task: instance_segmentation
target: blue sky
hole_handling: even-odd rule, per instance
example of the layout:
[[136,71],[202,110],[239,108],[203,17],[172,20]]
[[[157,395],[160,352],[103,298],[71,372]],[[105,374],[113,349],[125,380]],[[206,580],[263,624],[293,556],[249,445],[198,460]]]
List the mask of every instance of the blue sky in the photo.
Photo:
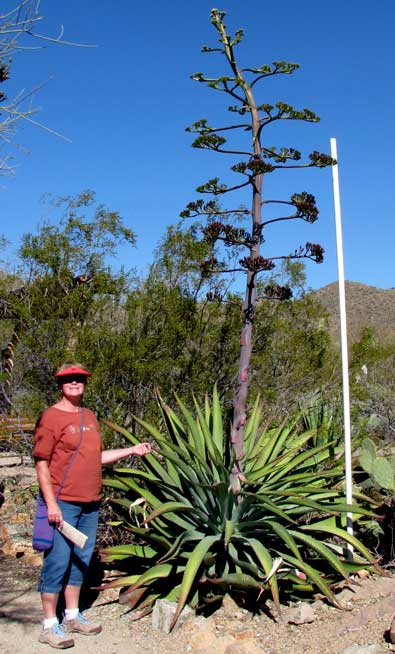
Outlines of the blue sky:
[[[187,202],[196,198],[195,187],[214,176],[227,178],[231,161],[226,156],[192,149],[185,127],[201,117],[225,124],[236,116],[227,112],[227,98],[189,79],[192,73],[227,74],[224,57],[200,53],[201,45],[216,45],[216,36],[209,19],[212,6],[227,11],[226,23],[231,31],[243,26],[246,38],[237,50],[241,66],[255,66],[283,59],[302,65],[295,75],[272,78],[256,89],[259,102],[285,101],[300,108],[309,107],[321,117],[319,125],[284,122],[267,131],[267,145],[292,146],[308,154],[314,149],[329,153],[329,138],[336,137],[338,150],[346,279],[384,288],[395,287],[393,270],[394,228],[394,127],[395,91],[393,33],[395,13],[394,0],[343,0],[266,3],[262,0],[228,0],[218,6],[206,0],[153,0],[143,3],[132,0],[41,0],[42,33],[55,35],[62,23],[66,40],[98,45],[94,49],[53,46],[16,55],[7,91],[9,95],[22,88],[29,89],[52,77],[34,98],[34,105],[42,108],[36,119],[71,139],[70,143],[27,125],[17,133],[16,142],[31,153],[15,150],[16,178],[0,180],[1,231],[11,243],[8,252],[9,261],[23,233],[35,230],[41,221],[56,219],[49,206],[42,203],[43,195],[71,195],[87,188],[95,189],[99,201],[122,214],[127,225],[137,233],[137,248],[120,250],[119,262],[144,273],[167,226],[176,222]],[[266,197],[287,199],[292,192],[306,190],[316,195],[321,217],[313,226],[302,223],[270,227],[262,255],[286,254],[307,241],[322,243],[327,253],[323,265],[307,264],[308,286],[318,288],[337,278],[331,170],[280,171],[266,178]],[[247,200],[234,194],[230,207]]]

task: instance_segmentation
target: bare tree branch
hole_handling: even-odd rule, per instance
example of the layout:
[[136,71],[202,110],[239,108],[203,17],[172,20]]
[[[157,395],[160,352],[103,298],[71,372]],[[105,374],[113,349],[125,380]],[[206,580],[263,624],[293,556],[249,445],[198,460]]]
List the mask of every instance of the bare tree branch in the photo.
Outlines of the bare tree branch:
[[39,109],[33,107],[33,97],[49,80],[36,86],[28,92],[22,90],[9,100],[2,88],[10,77],[13,56],[17,53],[45,48],[45,44],[31,45],[31,41],[45,42],[76,47],[90,48],[96,46],[67,41],[63,38],[64,34],[64,26],[60,26],[59,34],[54,37],[36,32],[36,29],[44,18],[40,13],[40,0],[18,0],[10,10],[0,14],[0,148],[3,152],[0,156],[0,176],[12,176],[15,172],[15,167],[12,163],[13,156],[9,149],[19,147],[15,140],[19,122],[24,121],[37,127],[66,141],[71,141],[56,130],[33,119],[33,115],[38,113]]

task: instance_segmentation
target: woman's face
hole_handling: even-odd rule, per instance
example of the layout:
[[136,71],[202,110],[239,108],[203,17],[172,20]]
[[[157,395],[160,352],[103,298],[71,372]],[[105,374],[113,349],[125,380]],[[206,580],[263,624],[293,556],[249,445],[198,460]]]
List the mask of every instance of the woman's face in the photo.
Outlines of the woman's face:
[[85,387],[86,381],[86,377],[83,375],[76,374],[72,375],[68,375],[63,377],[60,385],[60,389],[64,397],[70,401],[75,402],[81,399],[83,395]]

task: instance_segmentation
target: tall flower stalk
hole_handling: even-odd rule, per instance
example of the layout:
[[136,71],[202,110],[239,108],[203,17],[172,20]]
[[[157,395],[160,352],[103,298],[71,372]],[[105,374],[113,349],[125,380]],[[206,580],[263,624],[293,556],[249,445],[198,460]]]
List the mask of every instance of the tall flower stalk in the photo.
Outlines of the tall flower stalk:
[[[263,198],[263,184],[265,176],[281,169],[331,166],[336,162],[329,156],[315,151],[310,154],[306,162],[301,161],[302,154],[294,148],[265,146],[263,140],[263,130],[278,120],[296,120],[316,123],[320,120],[315,113],[306,108],[299,110],[283,102],[258,104],[255,98],[255,86],[270,77],[278,75],[292,74],[299,68],[298,64],[275,60],[272,65],[241,68],[236,60],[235,49],[243,37],[243,29],[237,30],[234,36],[229,35],[224,21],[225,13],[214,8],[211,12],[211,22],[219,37],[220,47],[203,46],[203,52],[223,54],[230,71],[229,75],[210,78],[200,72],[193,75],[193,79],[229,96],[233,104],[227,109],[238,116],[236,123],[214,127],[210,126],[206,118],[198,120],[187,130],[196,134],[193,147],[244,158],[231,167],[232,171],[243,176],[242,181],[232,186],[220,183],[218,178],[214,178],[195,189],[201,194],[207,194],[212,197],[207,201],[200,199],[189,203],[181,216],[186,218],[200,216],[206,217],[207,223],[203,229],[204,238],[212,245],[212,256],[203,263],[202,272],[205,277],[220,272],[243,272],[246,276],[246,280],[237,382],[233,402],[233,420],[231,437],[234,459],[231,483],[234,490],[239,490],[243,471],[244,445],[244,436],[251,356],[253,344],[253,322],[257,301],[261,298],[284,300],[293,296],[290,288],[268,283],[259,294],[257,281],[260,273],[271,271],[275,266],[275,260],[307,258],[321,264],[324,250],[319,244],[307,243],[293,252],[265,258],[261,254],[265,228],[269,223],[299,219],[312,223],[318,218],[318,211],[314,196],[304,191],[293,194],[289,200],[272,200]],[[239,207],[224,209],[218,201],[224,194],[249,188],[251,195],[251,210]],[[230,267],[216,257],[219,243],[235,249],[238,254],[242,248],[247,251],[245,256],[239,259],[236,267]],[[248,136],[248,142],[245,148],[227,146],[227,140],[222,134],[242,129]],[[262,210],[265,205],[284,206],[291,210],[289,214],[263,219]],[[249,230],[235,226],[240,219],[248,216],[251,220]]]

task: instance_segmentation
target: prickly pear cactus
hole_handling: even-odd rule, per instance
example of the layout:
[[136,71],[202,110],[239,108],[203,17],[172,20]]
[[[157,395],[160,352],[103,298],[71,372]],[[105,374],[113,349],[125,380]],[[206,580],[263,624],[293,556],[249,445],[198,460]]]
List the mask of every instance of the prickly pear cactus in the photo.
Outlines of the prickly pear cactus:
[[395,479],[394,472],[393,468],[391,464],[386,458],[382,457],[377,457],[373,465],[372,477],[377,485],[386,490],[395,491]]
[[367,438],[363,442],[361,446],[361,453],[359,459],[359,463],[363,470],[369,474],[371,480],[375,485],[377,487],[394,492],[395,490],[395,468],[393,458],[386,458],[382,456],[377,456],[376,446],[372,440]]
[[376,447],[374,443],[371,439],[367,438],[363,440],[361,447],[361,453],[359,459],[359,463],[364,471],[371,475],[373,471],[373,466],[376,459]]

